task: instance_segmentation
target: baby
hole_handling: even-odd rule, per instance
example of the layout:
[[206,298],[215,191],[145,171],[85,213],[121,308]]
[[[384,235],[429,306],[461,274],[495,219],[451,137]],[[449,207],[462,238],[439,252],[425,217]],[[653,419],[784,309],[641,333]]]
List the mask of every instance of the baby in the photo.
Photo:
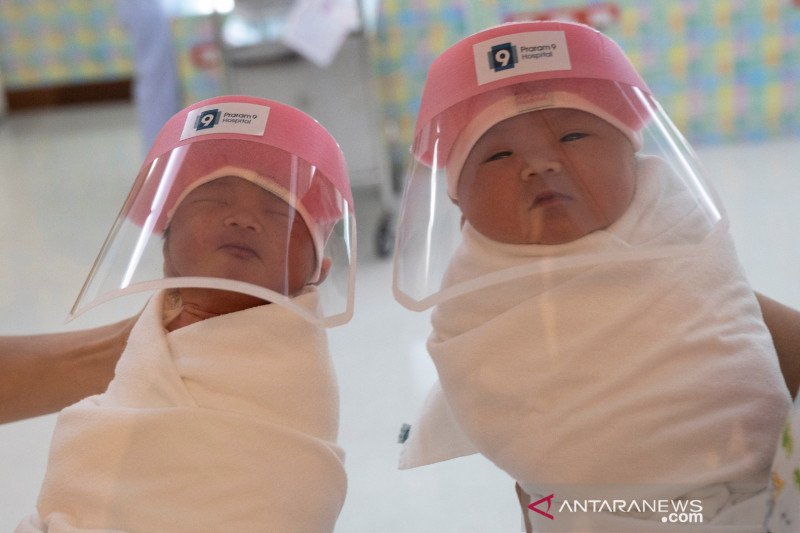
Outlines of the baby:
[[[534,503],[527,518],[535,531],[676,531],[663,507],[684,501],[703,520],[690,531],[760,531],[765,511],[766,484],[774,445],[790,402],[768,331],[736,257],[723,212],[700,181],[688,151],[617,44],[588,27],[569,23],[535,22],[501,25],[468,37],[444,53],[431,68],[422,101],[411,174],[399,230],[395,292],[413,308],[436,303],[427,347],[440,376],[404,449],[400,467],[414,467],[478,451],[512,476]],[[444,182],[448,199],[460,209],[462,241],[441,273],[440,288],[420,299],[417,287],[434,287],[435,276],[415,285],[406,273],[420,247],[420,220],[434,251],[437,217],[407,203]],[[617,503],[582,510],[590,499]]]
[[[118,248],[125,230],[160,248],[164,277],[145,281],[145,273],[129,275],[142,287],[161,288],[150,300],[135,325],[108,389],[63,410],[59,415],[36,513],[19,525],[18,532],[41,531],[332,531],[346,495],[344,453],[336,443],[338,428],[338,391],[324,330],[299,313],[323,320],[320,295],[327,272],[341,268],[326,248],[336,237],[336,221],[349,216],[347,174],[338,145],[313,119],[276,101],[237,96],[205,100],[175,115],[161,131],[94,271],[103,271],[108,249]],[[268,116],[262,124],[202,121],[208,116]],[[133,249],[127,264],[148,253]]]

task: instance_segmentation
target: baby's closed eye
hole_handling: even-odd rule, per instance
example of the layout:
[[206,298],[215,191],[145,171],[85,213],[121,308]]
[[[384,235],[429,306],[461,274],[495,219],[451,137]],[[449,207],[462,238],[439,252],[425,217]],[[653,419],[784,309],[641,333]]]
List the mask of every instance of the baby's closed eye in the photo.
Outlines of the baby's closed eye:
[[488,157],[485,161],[485,162],[489,162],[504,159],[513,155],[513,151],[500,151],[494,153]]
[[263,213],[269,217],[273,217],[287,219],[293,218],[296,216],[295,213],[291,213],[286,211],[271,207],[263,209]]
[[205,204],[212,205],[228,205],[227,200],[220,198],[209,197],[205,198],[200,198],[192,199],[191,204],[196,204],[201,205]]

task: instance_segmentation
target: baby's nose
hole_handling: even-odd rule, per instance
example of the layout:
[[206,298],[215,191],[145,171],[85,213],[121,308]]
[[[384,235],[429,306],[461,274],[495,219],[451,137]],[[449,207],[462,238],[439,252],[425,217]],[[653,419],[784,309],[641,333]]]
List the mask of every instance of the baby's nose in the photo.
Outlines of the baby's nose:
[[238,227],[255,231],[259,233],[263,232],[263,226],[256,215],[249,210],[245,209],[238,209],[226,216],[224,220],[224,225],[232,227]]
[[537,155],[528,158],[527,163],[523,168],[521,176],[522,180],[528,180],[535,176],[550,175],[561,172],[562,168],[561,163],[557,157],[544,155]]

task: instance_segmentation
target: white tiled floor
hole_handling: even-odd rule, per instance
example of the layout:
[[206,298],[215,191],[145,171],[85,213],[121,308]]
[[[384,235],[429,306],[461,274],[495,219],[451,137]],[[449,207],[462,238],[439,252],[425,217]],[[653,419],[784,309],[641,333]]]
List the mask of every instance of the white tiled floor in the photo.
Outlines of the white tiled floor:
[[[395,441],[401,423],[411,421],[435,375],[424,351],[427,317],[409,314],[393,301],[389,287],[390,263],[371,257],[372,232],[378,209],[375,191],[357,191],[362,257],[359,262],[356,315],[352,323],[329,332],[342,392],[341,442],[348,452],[349,493],[336,531],[346,532],[514,532],[520,528],[512,481],[478,456],[411,471],[395,470],[399,447]],[[139,166],[141,156],[131,107],[123,103],[13,114],[0,124],[0,334],[25,333],[88,326],[120,316],[124,308],[94,314],[65,327],[62,322]],[[800,309],[800,209],[800,138],[702,149],[700,154],[730,214],[741,258],[756,289]],[[0,531],[10,531],[22,516],[33,508],[55,417],[48,416],[0,427]]]

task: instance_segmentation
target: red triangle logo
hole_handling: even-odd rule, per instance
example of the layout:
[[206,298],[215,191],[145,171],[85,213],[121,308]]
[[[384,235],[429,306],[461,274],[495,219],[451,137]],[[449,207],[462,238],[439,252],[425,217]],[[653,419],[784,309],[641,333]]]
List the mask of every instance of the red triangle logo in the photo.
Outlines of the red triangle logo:
[[[549,514],[550,509],[552,504],[552,499],[554,498],[554,494],[550,494],[550,495],[530,504],[528,507],[529,509],[538,513],[550,519],[550,520],[554,520],[553,515]],[[536,507],[546,501],[547,503],[547,507],[546,512]]]

